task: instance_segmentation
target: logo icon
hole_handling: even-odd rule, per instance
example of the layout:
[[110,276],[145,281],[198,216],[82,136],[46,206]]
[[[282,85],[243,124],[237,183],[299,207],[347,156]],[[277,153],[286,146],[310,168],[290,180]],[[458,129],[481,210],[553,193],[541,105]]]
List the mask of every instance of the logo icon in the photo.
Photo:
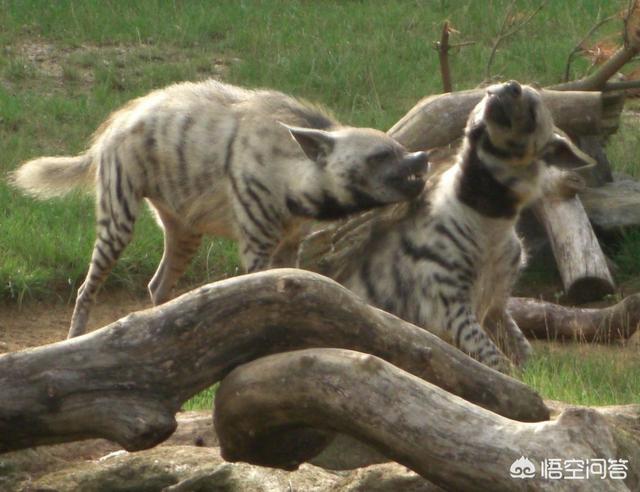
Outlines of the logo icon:
[[510,468],[510,476],[513,478],[526,479],[530,478],[534,478],[536,472],[535,465],[527,458],[522,456],[513,462]]

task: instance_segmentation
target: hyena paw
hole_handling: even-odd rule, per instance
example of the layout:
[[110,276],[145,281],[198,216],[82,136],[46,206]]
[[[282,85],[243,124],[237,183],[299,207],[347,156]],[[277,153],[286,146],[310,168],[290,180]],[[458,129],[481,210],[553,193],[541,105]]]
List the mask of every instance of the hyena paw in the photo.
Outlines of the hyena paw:
[[511,360],[502,354],[496,354],[492,356],[492,357],[485,361],[483,361],[486,365],[506,375],[510,375],[516,372],[516,367]]
[[514,364],[519,368],[522,368],[533,354],[533,349],[531,345],[527,340],[523,338],[522,340],[519,340],[513,352],[511,359]]

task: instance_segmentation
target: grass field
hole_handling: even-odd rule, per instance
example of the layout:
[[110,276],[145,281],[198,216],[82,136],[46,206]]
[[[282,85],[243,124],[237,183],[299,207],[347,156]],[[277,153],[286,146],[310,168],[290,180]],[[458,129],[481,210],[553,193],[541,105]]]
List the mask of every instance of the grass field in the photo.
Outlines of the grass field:
[[[445,19],[458,31],[451,42],[475,42],[450,54],[455,89],[471,88],[487,80],[487,61],[510,0],[371,1],[354,2],[153,0],[126,2],[114,0],[55,1],[0,0],[0,173],[7,173],[25,159],[47,154],[71,154],[81,151],[100,122],[125,101],[176,81],[214,77],[245,86],[268,86],[325,104],[345,123],[387,129],[423,96],[441,91],[437,54],[433,47]],[[1,232],[0,237],[0,300],[23,303],[34,297],[69,302],[85,275],[94,237],[93,198],[80,193],[47,202],[37,202],[8,188],[2,180],[0,187]],[[543,85],[561,81],[567,54],[597,20],[624,8],[627,1],[551,0],[534,19],[500,46],[489,74],[492,79],[516,79]],[[106,287],[143,292],[162,254],[162,236],[147,213],[137,223],[133,241],[110,276]],[[235,245],[216,239],[204,245],[185,278],[185,284],[197,284],[237,272]],[[632,174],[640,174],[634,158],[640,154],[640,133],[624,126],[608,147],[615,166]],[[620,250],[629,261],[624,270],[626,276],[640,276],[640,261],[632,259],[640,247],[640,237],[632,231]],[[540,6],[540,0],[517,0],[513,15],[522,18]],[[577,78],[589,70],[589,62],[581,58],[574,63],[572,75]],[[611,35],[619,26],[610,23],[598,35]]]

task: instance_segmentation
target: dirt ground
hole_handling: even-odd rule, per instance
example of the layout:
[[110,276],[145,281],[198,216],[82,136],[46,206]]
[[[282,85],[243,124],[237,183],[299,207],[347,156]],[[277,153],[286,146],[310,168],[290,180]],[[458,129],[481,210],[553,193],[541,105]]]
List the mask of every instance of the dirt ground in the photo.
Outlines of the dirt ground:
[[[66,338],[73,309],[73,303],[29,302],[21,305],[6,303],[0,304],[0,353],[16,351],[63,340]],[[89,325],[89,330],[97,329],[121,318],[134,311],[150,308],[152,303],[148,297],[132,296],[125,291],[105,292],[98,296],[98,300],[92,309]]]

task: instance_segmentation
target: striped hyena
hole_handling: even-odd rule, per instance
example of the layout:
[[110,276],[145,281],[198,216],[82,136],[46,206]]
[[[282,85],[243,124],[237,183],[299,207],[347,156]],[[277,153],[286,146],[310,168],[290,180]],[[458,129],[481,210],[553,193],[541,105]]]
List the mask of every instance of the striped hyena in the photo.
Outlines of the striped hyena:
[[251,273],[268,267],[277,244],[293,230],[300,219],[334,219],[359,211],[412,198],[422,191],[427,162],[425,152],[410,153],[394,140],[378,130],[343,126],[321,109],[276,91],[245,89],[210,80],[199,83],[179,83],[134,100],[110,116],[96,132],[89,150],[75,157],[43,157],[25,163],[12,175],[14,184],[27,192],[44,198],[63,194],[75,185],[94,184],[97,196],[97,234],[88,273],[78,292],[68,337],[84,334],[90,307],[98,289],[132,237],[135,222],[143,199],[148,201],[164,231],[164,255],[148,287],[154,306],[165,302],[199,246],[204,233],[238,239],[242,265]]
[[498,340],[516,364],[523,363],[532,349],[506,309],[505,305],[524,258],[521,242],[514,229],[521,209],[539,195],[543,186],[543,167],[546,163],[561,163],[573,166],[590,164],[590,159],[554,129],[551,115],[534,88],[510,82],[489,87],[484,98],[473,111],[466,126],[464,141],[453,166],[431,180],[421,195],[410,203],[395,206],[390,219],[379,213],[364,248],[365,254],[353,253],[354,263],[339,280],[369,302],[419,326],[427,328],[489,366],[504,371],[510,367],[510,363],[493,341]]

